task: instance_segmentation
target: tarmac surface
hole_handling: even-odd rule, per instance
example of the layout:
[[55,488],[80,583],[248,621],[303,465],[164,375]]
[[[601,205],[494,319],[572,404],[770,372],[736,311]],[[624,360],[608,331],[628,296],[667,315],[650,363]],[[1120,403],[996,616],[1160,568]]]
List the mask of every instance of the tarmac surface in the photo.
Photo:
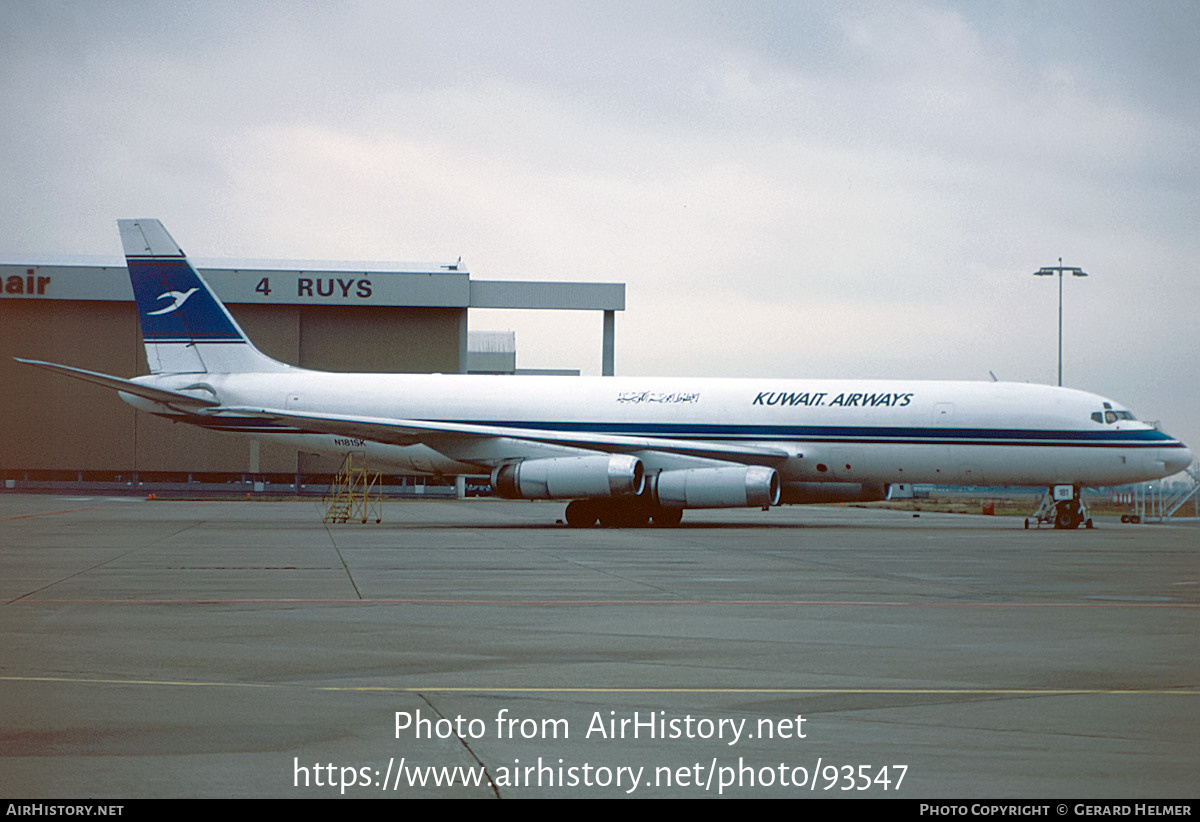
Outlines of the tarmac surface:
[[1136,526],[1101,520],[1093,531],[1024,531],[1021,519],[812,506],[756,511],[688,511],[681,529],[567,529],[560,504],[483,501],[385,503],[383,524],[324,525],[315,502],[203,502],[4,494],[0,496],[0,790],[5,797],[630,797],[1195,798],[1200,758],[1200,528],[1193,523]]

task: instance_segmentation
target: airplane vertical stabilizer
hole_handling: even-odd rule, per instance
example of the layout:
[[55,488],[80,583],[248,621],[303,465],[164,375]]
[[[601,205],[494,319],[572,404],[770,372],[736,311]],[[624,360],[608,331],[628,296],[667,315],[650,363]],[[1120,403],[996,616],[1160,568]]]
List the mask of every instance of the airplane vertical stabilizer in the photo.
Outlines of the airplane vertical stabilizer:
[[140,320],[149,367],[152,373],[233,373],[251,371],[280,371],[291,368],[266,356],[256,349],[219,299],[186,258],[182,251],[157,219],[129,219],[118,223]]

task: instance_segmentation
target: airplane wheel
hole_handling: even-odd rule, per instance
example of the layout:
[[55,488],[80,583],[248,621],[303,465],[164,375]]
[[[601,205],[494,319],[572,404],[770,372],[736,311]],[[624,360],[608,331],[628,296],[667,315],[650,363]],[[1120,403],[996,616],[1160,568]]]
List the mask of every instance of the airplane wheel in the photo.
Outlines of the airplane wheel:
[[1027,517],[1024,521],[1024,526],[1025,530],[1028,530],[1030,525],[1029,520]]
[[1085,528],[1088,529],[1092,529],[1093,527],[1093,520],[1090,518],[1088,518],[1085,523]]
[[1130,519],[1129,515],[1127,514],[1123,514],[1120,518],[1121,523],[1129,523]]
[[644,528],[650,524],[650,516],[648,512],[640,511],[630,511],[628,512],[623,512],[619,519],[619,527]]
[[655,509],[652,518],[655,525],[661,527],[676,527],[680,525],[683,514],[683,508],[660,507]]
[[635,503],[627,505],[616,504],[608,507],[607,511],[600,515],[601,524],[607,527],[626,528],[646,527],[649,523],[650,517],[649,512]]
[[596,524],[599,514],[596,505],[588,500],[575,500],[568,504],[565,513],[566,522],[569,527],[580,528],[592,527]]

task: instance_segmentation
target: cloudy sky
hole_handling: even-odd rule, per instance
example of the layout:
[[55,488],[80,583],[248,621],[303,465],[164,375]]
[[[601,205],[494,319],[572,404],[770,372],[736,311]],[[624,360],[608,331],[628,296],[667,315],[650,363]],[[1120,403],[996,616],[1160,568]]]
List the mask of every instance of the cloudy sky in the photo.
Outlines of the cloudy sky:
[[[1193,2],[515,2],[0,2],[0,251],[34,254],[120,254],[115,218],[156,215],[196,257],[463,261],[475,278],[626,282],[628,309],[617,317],[618,374],[933,378],[1056,381],[1057,288],[1031,272],[1062,260],[1091,274],[1065,283],[1065,383],[1119,399],[1197,447],[1200,301],[1200,4]],[[520,366],[600,369],[599,316],[478,312],[471,328],[517,330]]]

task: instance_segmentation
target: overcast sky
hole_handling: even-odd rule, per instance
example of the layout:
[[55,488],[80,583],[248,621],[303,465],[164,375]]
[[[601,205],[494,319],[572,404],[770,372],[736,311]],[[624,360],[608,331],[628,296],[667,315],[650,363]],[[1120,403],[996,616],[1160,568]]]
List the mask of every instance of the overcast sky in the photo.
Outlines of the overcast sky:
[[[462,261],[475,278],[626,282],[628,309],[617,318],[617,374],[990,379],[1053,383],[1056,378],[1057,288],[1031,272],[1062,260],[1091,274],[1065,283],[1065,384],[1114,397],[1197,447],[1200,322],[1200,2],[481,2],[0,2],[0,251],[37,254],[120,254],[116,218],[154,215],[196,257]],[[472,312],[472,329],[516,329],[520,366],[600,369],[599,315]]]

